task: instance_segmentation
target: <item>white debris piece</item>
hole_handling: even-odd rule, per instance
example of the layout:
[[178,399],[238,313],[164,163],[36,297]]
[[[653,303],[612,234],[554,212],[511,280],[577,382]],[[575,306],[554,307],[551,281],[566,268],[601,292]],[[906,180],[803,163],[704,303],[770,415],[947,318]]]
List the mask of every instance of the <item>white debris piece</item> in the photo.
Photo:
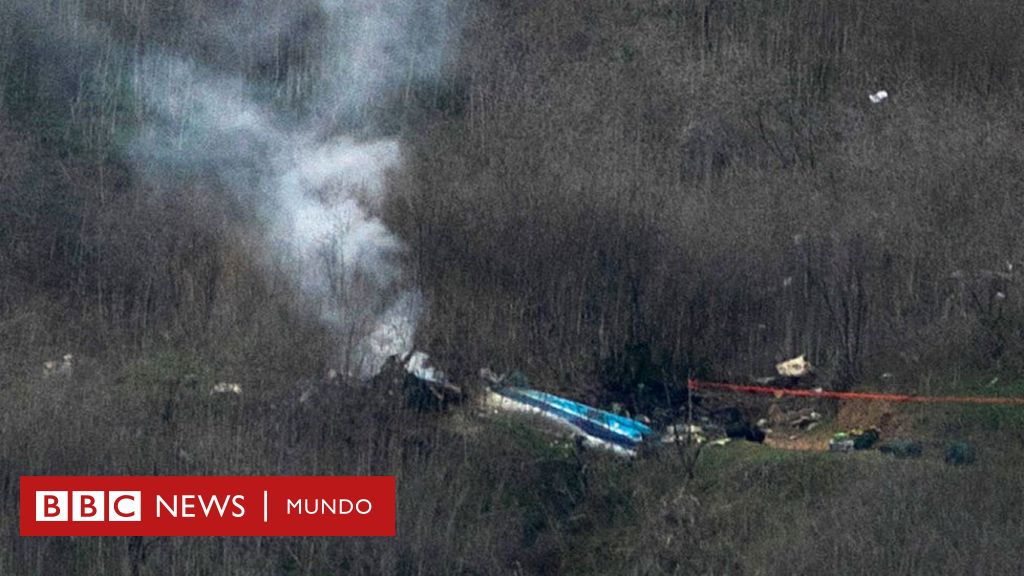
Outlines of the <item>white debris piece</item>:
[[775,368],[780,376],[789,377],[800,377],[808,375],[813,371],[813,367],[803,354],[795,358],[776,364]]
[[701,444],[707,441],[707,438],[702,427],[692,424],[677,424],[667,426],[661,438],[662,443],[673,443],[678,440],[683,442],[690,441]]
[[408,373],[421,380],[438,384],[444,384],[448,383],[448,377],[444,372],[433,366],[429,355],[423,352],[415,351],[408,358],[405,363],[405,368]]
[[303,387],[298,400],[300,404],[304,404],[308,402],[316,393],[316,386],[308,384]]
[[73,354],[65,354],[60,361],[54,360],[50,360],[43,363],[43,376],[48,379],[57,377],[68,378],[72,375],[73,363]]
[[802,428],[807,429],[821,420],[822,418],[821,414],[815,411],[804,414],[800,414],[797,418],[790,422],[790,426],[797,428]]
[[870,101],[874,104],[878,104],[887,99],[889,95],[886,90],[882,90],[869,95]]
[[233,383],[220,382],[215,384],[211,391],[211,394],[229,394],[241,395],[242,391],[241,384]]

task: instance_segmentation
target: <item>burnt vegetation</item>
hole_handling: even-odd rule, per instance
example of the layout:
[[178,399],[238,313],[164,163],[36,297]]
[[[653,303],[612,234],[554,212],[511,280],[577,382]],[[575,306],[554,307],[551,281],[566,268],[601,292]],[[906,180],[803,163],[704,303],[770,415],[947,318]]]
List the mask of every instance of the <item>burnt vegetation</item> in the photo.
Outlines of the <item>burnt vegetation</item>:
[[[56,1],[0,3],[0,574],[304,574],[785,573],[906,574],[1021,573],[1021,418],[995,409],[973,418],[945,413],[942,425],[957,432],[982,429],[1007,442],[1005,452],[953,473],[940,463],[772,453],[753,447],[701,456],[697,469],[668,453],[633,462],[563,449],[509,422],[482,427],[461,413],[445,420],[410,409],[358,382],[318,383],[346,344],[300,303],[287,265],[258,252],[262,223],[254,208],[202,174],[186,174],[159,192],[132,161],[131,140],[152,117],[136,66],[145,53],[164,52],[242,74],[262,104],[298,114],[315,103],[325,30],[312,2],[296,2],[308,15],[281,29],[259,30],[259,14],[285,8],[254,0],[251,42],[221,43],[217,19],[237,7],[231,2]],[[389,97],[338,122],[401,138],[404,163],[390,176],[379,216],[406,244],[403,266],[427,298],[416,339],[455,379],[467,379],[483,366],[524,370],[539,387],[646,413],[677,402],[687,373],[741,379],[762,374],[780,359],[806,353],[821,368],[818,383],[841,391],[867,384],[910,393],[949,375],[1014,380],[1024,366],[1024,294],[1021,290],[1024,208],[1024,8],[1015,0],[779,0],[618,0],[522,2],[452,2],[449,17],[460,20],[441,81],[409,80]],[[18,475],[37,474],[397,474],[400,536],[394,540],[18,538]],[[70,351],[76,355],[74,373],[43,377],[39,366]],[[208,394],[220,380],[244,383],[242,396]],[[317,383],[311,399],[299,401],[303,378]],[[867,95],[883,88],[890,98],[873,105]]]

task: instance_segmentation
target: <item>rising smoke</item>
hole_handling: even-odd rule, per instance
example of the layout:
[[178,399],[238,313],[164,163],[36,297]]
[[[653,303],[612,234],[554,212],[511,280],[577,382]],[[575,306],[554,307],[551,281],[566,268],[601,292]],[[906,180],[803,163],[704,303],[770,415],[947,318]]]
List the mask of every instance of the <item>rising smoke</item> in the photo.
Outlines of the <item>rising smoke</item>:
[[[452,26],[445,0],[325,0],[289,3],[247,0],[198,20],[190,20],[181,36],[193,35],[204,48],[201,54],[188,54],[169,46],[148,47],[144,52],[123,49],[135,72],[133,86],[142,109],[140,126],[122,152],[153,189],[170,195],[184,182],[199,179],[258,215],[262,245],[259,257],[269,266],[283,267],[294,276],[304,309],[313,311],[336,333],[347,371],[364,375],[374,372],[388,355],[409,350],[423,302],[418,291],[406,283],[397,260],[403,247],[377,217],[388,174],[401,165],[401,143],[380,120],[382,103],[414,84],[438,80]],[[272,57],[281,37],[308,33],[318,38],[302,88],[302,106],[282,106],[272,95],[279,86],[254,80],[244,71],[245,62]],[[21,16],[28,14],[68,50],[95,50],[96,45],[118,45],[96,22],[72,30],[23,2]]]

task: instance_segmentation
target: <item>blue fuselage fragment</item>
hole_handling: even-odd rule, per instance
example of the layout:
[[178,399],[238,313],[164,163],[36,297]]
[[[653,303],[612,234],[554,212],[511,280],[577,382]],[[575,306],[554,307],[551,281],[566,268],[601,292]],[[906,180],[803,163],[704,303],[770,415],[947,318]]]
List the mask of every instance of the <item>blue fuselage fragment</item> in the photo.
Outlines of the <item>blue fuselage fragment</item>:
[[613,444],[632,453],[645,440],[658,438],[652,429],[640,422],[551,394],[527,388],[511,387],[502,387],[493,391],[498,394],[514,401],[533,407],[549,416],[562,420],[586,434],[605,442]]

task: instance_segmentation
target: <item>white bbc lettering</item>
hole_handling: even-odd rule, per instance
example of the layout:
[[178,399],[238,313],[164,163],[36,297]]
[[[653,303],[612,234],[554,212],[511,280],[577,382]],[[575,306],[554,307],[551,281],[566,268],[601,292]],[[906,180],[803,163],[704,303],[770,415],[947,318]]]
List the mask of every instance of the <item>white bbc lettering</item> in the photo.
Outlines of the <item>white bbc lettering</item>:
[[36,495],[35,518],[37,522],[48,521],[68,521],[68,492],[64,491],[37,491]]
[[35,491],[35,521],[64,522],[141,521],[141,491],[70,491]]
[[230,505],[234,510],[229,514],[235,518],[244,516],[245,512],[243,495],[206,496],[190,494],[180,495],[175,494],[169,502],[160,495],[156,496],[155,514],[158,519],[164,515],[175,518],[213,517],[215,511],[217,516],[224,518]]
[[73,521],[104,521],[105,517],[105,493],[102,491],[73,491],[71,500],[72,518]]
[[141,521],[141,491],[109,491],[107,495],[108,509],[108,521]]

